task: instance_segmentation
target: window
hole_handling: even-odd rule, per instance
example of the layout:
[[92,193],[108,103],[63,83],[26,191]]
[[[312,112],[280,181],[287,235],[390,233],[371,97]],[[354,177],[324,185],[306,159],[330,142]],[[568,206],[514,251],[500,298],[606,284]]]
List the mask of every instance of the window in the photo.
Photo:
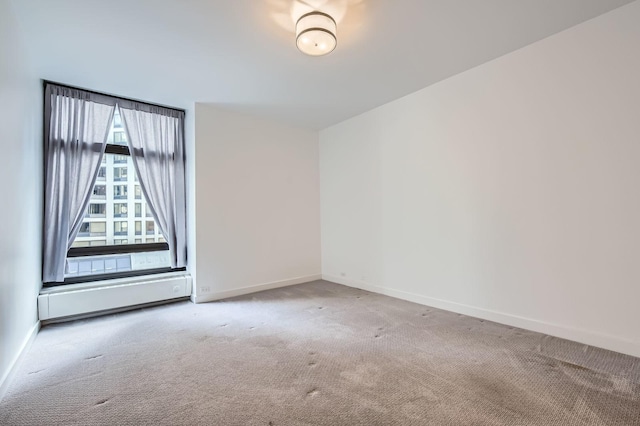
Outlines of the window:
[[[159,228],[153,217],[146,217],[150,209],[140,186],[151,182],[167,181],[167,190],[153,194],[153,205],[161,214],[175,206],[184,206],[184,148],[182,131],[174,132],[167,129],[182,129],[184,125],[184,111],[138,102],[45,82],[45,162],[50,166],[44,185],[45,206],[52,206],[44,212],[43,265],[43,281],[45,286],[71,283],[96,279],[95,274],[118,276],[138,275],[146,270],[161,271],[171,270],[172,263],[182,270],[186,265],[186,230],[183,207],[179,207],[179,213],[170,225],[172,248],[159,235]],[[135,144],[146,154],[135,159],[145,171],[145,176],[137,176],[128,139],[124,130],[125,124],[132,129]],[[87,196],[91,197],[83,213],[76,208]],[[74,115],[75,105],[87,114]],[[68,237],[73,229],[78,230],[72,242]],[[94,187],[88,187],[86,180],[95,178]],[[159,166],[152,158],[162,158],[163,166]],[[105,117],[113,117],[110,123]]]
[[114,217],[127,217],[127,213],[128,209],[127,207],[127,203],[115,203],[114,206]]
[[105,166],[101,166],[99,169],[97,177],[97,180],[102,181],[106,180],[106,168]]
[[[64,273],[71,281],[76,280],[82,281],[83,276],[99,273],[104,274],[112,272],[124,273],[142,265],[152,269],[170,267],[166,241],[156,241],[156,238],[140,238],[144,235],[154,236],[157,227],[153,218],[149,216],[145,221],[137,220],[130,222],[133,218],[140,218],[151,215],[137,179],[129,179],[129,170],[137,178],[131,157],[128,154],[128,147],[123,136],[119,136],[113,125],[113,142],[124,141],[124,145],[113,148],[108,144],[98,174],[99,178],[93,188],[91,202],[88,207],[87,214],[70,252],[67,263],[86,258],[102,262],[116,258],[124,262],[119,268],[103,268],[68,270]],[[74,250],[88,250],[96,255],[74,257]],[[145,253],[151,253],[153,259],[162,259],[160,263],[149,263],[144,260]],[[136,200],[131,210],[127,200],[132,191]],[[130,248],[131,253],[113,254],[114,251],[118,251],[123,247]],[[99,222],[90,220],[99,217],[104,219]],[[104,255],[94,251],[104,249]]]
[[122,128],[122,122],[120,114],[118,109],[116,109],[114,113],[113,127],[114,129],[118,129]]
[[115,131],[113,134],[113,143],[119,145],[127,145],[125,134],[123,131]]
[[114,199],[126,199],[128,194],[128,186],[126,185],[114,185],[113,188],[113,194]]
[[106,235],[106,222],[83,222],[78,233],[79,236],[102,236]]
[[114,181],[126,181],[127,179],[127,168],[126,166],[124,167],[115,167],[114,170]]
[[92,198],[97,199],[102,199],[106,198],[106,186],[103,184],[96,184],[93,189],[92,196]]
[[106,215],[106,204],[102,203],[103,204],[90,203],[88,209],[88,214],[87,212],[88,217],[105,217]]
[[114,235],[127,235],[128,225],[129,224],[125,221],[118,221],[114,222]]

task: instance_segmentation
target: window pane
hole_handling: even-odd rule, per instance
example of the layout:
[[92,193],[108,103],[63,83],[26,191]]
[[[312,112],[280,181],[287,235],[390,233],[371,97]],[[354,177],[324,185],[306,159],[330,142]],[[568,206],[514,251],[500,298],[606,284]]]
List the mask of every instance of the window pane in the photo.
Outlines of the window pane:
[[114,199],[125,199],[127,198],[128,190],[128,186],[126,185],[115,185],[113,186],[114,192]]
[[92,196],[93,199],[102,199],[106,198],[106,185],[104,184],[95,184],[93,189]]
[[114,235],[127,235],[128,223],[125,221],[116,221],[118,222],[114,222]]
[[[125,155],[105,154],[99,173],[99,178],[94,186],[90,202],[85,213],[85,217],[72,247],[109,246],[124,244],[145,244],[165,241],[158,234],[158,229],[137,181],[131,157]],[[93,263],[89,262],[84,266],[76,262],[71,272],[67,271],[67,276],[78,277],[94,273],[99,269],[104,273],[153,268],[171,267],[167,251],[163,251],[159,257],[154,253],[159,263],[151,265],[146,259],[148,252],[127,254],[123,257],[103,255],[99,258],[105,257],[104,266],[99,262],[92,267]],[[67,258],[71,263],[80,258]],[[122,264],[116,268],[116,260]],[[130,193],[134,196],[129,198]]]
[[101,236],[105,235],[106,231],[106,222],[90,222],[89,225],[89,232],[91,236]]
[[[127,156],[123,156],[128,162],[124,167],[115,163],[117,155],[113,154],[105,154],[106,162],[106,181],[95,183],[91,200],[87,208],[85,219],[74,242],[71,247],[89,246],[93,244],[116,245],[116,239],[120,240],[127,239],[127,244],[141,244],[148,243],[147,239],[134,238],[139,236],[155,237],[152,242],[159,242],[159,238],[157,225],[142,194],[141,187],[131,179],[124,182],[118,182],[114,179],[119,174],[115,170],[125,168],[129,171],[134,171],[132,160]],[[128,201],[131,191],[139,201]]]
[[117,181],[126,181],[127,179],[127,168],[126,166],[124,167],[115,167],[114,170],[114,180]]
[[102,180],[103,182],[106,178],[106,166],[101,166],[99,169],[98,175],[97,176],[97,180]]
[[104,203],[98,204],[94,203],[90,203],[88,209],[88,216],[91,217],[105,217],[106,215],[106,204]]
[[127,203],[115,203],[114,206],[114,217],[127,217],[127,209],[128,211]]
[[122,131],[115,131],[113,134],[113,144],[120,145],[127,145],[125,133]]
[[116,109],[114,113],[113,126],[114,129],[118,129],[122,128],[122,123],[120,114],[118,109]]

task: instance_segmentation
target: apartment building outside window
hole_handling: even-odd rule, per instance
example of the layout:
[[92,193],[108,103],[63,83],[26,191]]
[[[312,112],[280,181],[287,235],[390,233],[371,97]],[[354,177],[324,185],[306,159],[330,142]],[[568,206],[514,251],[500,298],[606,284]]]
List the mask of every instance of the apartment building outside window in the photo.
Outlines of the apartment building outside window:
[[[107,151],[104,155],[92,193],[86,216],[72,245],[72,249],[95,247],[142,245],[153,245],[157,250],[148,255],[142,254],[147,259],[157,259],[157,263],[151,266],[167,267],[166,250],[161,246],[167,242],[162,235],[144,198],[137,178],[131,157],[127,155],[111,153]],[[127,147],[126,135],[122,130],[120,117],[116,113],[107,144]],[[69,257],[66,277],[80,276],[87,272],[77,265],[84,257]],[[134,254],[133,259],[128,259],[126,264],[132,267],[137,263]],[[131,257],[127,254],[119,255],[109,254],[108,258]],[[144,229],[144,240],[140,238]],[[138,218],[145,218],[144,222]],[[101,257],[97,255],[89,258]]]

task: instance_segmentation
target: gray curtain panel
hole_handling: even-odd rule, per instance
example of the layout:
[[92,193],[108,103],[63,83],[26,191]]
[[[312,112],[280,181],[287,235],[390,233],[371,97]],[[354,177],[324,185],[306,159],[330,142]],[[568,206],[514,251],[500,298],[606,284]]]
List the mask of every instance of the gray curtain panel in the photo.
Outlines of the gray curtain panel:
[[67,252],[79,231],[94,185],[102,158],[115,108],[115,99],[81,90],[47,84],[45,91],[45,190],[43,254],[43,282],[64,282],[64,277]]
[[147,200],[152,213],[169,246],[172,268],[186,267],[186,207],[184,135],[184,112],[176,110],[129,101],[118,100],[118,105],[131,152],[132,160],[138,176],[142,191]]

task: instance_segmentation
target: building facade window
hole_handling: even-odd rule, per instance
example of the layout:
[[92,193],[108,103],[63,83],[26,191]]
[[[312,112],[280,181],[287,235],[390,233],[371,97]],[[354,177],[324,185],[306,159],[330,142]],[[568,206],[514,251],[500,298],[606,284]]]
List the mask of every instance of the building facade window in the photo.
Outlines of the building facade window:
[[127,144],[124,131],[114,131],[113,134],[113,143],[119,145],[127,145]]
[[106,168],[105,166],[101,166],[99,169],[97,177],[97,180],[102,181],[106,180]]
[[90,203],[88,209],[88,214],[87,212],[88,217],[105,217],[106,215],[106,204],[104,203],[96,204],[98,203]]
[[92,196],[92,198],[97,199],[105,199],[106,197],[106,185],[102,184],[96,184],[93,189]]
[[128,167],[125,166],[121,167],[116,167],[113,169],[114,173],[114,181],[127,181],[127,168]]
[[127,203],[114,203],[114,217],[127,217],[128,213],[128,207]]
[[113,195],[114,199],[126,199],[128,195],[128,186],[126,185],[114,185],[113,188]]

